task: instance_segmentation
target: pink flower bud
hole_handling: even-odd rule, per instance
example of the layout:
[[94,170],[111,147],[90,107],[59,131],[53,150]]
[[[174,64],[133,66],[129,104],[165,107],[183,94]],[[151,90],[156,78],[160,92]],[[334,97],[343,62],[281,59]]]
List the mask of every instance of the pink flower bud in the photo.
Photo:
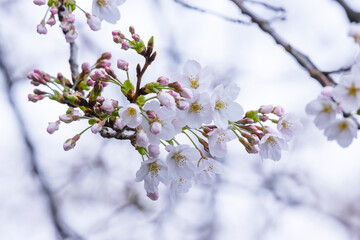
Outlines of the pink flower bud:
[[193,93],[191,89],[186,88],[185,87],[181,93],[180,91],[180,95],[185,98],[190,99],[193,97]]
[[96,134],[101,130],[105,123],[103,122],[105,121],[100,121],[99,123],[95,123],[91,128],[92,133]]
[[71,114],[66,114],[59,116],[59,120],[65,123],[71,123],[73,121],[72,116]]
[[170,145],[167,145],[165,148],[165,149],[167,152],[171,152],[173,150],[174,146]]
[[58,8],[54,7],[53,6],[50,10],[51,14],[54,15],[58,13]]
[[257,154],[259,152],[259,148],[257,146],[253,146],[249,145],[251,146],[245,147],[245,148],[248,153],[253,154]]
[[33,0],[33,3],[39,6],[43,5],[47,2],[44,0]]
[[175,100],[169,93],[161,91],[161,92],[158,93],[158,96],[157,96],[160,103],[167,108],[173,110],[175,110],[176,105]]
[[137,42],[141,41],[140,40],[140,36],[137,34],[132,34],[132,38]]
[[172,90],[168,91],[169,94],[174,97],[175,100],[180,100],[181,99],[178,93],[177,93]]
[[88,86],[94,86],[94,82],[95,83],[92,79],[88,79],[86,83]]
[[94,15],[90,15],[89,13],[86,13],[87,20],[87,24],[88,24],[91,30],[96,31],[100,30],[101,28],[101,21],[98,17]]
[[117,67],[121,70],[126,71],[128,71],[128,64],[129,66],[128,62],[124,61],[126,60],[118,59],[117,63]]
[[108,60],[103,60],[99,62],[98,62],[96,66],[96,68],[101,68],[110,67],[111,66],[111,62]]
[[169,78],[165,77],[161,76],[163,77],[159,77],[157,80],[157,82],[161,85],[167,85],[169,82],[170,81]]
[[114,124],[114,128],[119,129],[117,130],[122,130],[125,126],[125,125],[122,121],[120,117],[117,117]]
[[109,52],[105,52],[101,55],[101,59],[103,59],[110,60],[112,56],[113,55]]
[[161,123],[157,122],[153,122],[151,125],[150,129],[151,133],[156,134],[154,135],[161,133],[162,126]]
[[46,23],[51,26],[53,26],[56,22],[55,18],[52,16],[51,16]]
[[147,109],[146,114],[147,114],[149,118],[153,119],[157,119],[155,118],[157,117],[154,111],[148,110]]
[[159,196],[159,193],[157,189],[154,193],[147,192],[147,197],[154,201],[158,200]]
[[175,89],[175,90],[179,92],[183,91],[183,88],[181,83],[177,81],[177,82],[170,83],[168,84],[170,88],[171,87]]
[[177,104],[177,108],[180,110],[184,110],[188,109],[190,105],[189,104],[189,103],[183,100],[178,101],[176,102]]
[[105,101],[105,98],[101,96],[98,96],[96,99],[97,102],[101,103]]
[[144,130],[140,130],[140,132],[139,130],[136,136],[136,140],[137,146],[143,147],[147,147],[149,144],[149,140]]
[[53,122],[49,123],[49,124],[47,128],[47,132],[50,134],[52,134],[59,129],[59,127],[60,121],[58,120],[55,122]]
[[73,12],[69,11],[69,13],[67,17],[66,16],[66,21],[71,24],[73,24],[75,21],[75,15],[71,13]]
[[332,93],[334,88],[333,86],[327,86],[323,88],[321,92],[321,95],[326,96],[324,97],[330,98],[332,97]]
[[75,135],[73,138],[66,140],[64,144],[63,145],[64,150],[67,151],[73,149],[75,146],[77,141],[79,140],[80,136],[79,134]]
[[37,32],[40,34],[47,34],[47,30],[45,26],[45,22],[44,21],[40,21],[42,22],[38,25],[37,26]]
[[132,26],[129,27],[129,31],[131,34],[135,34],[135,28]]
[[124,50],[128,50],[130,47],[130,46],[129,42],[125,41],[122,41],[121,43],[122,47],[120,47]]
[[120,36],[113,36],[113,41],[116,43],[122,43],[122,38],[121,40]]
[[253,134],[248,138],[248,142],[252,145],[256,145],[259,144],[260,140],[258,136],[254,134]]
[[272,105],[263,105],[259,108],[258,112],[265,114],[268,114],[272,112],[274,108]]
[[106,99],[102,104],[101,109],[105,111],[105,112],[109,114],[113,113],[115,109],[114,110],[113,101],[110,99]]
[[149,156],[152,157],[156,157],[160,155],[160,147],[157,145],[150,145],[148,146]]
[[114,30],[113,32],[112,30],[112,35],[115,36],[120,35],[121,32],[118,30]]
[[282,117],[284,115],[285,111],[281,106],[276,106],[273,110],[272,112],[279,117]]
[[91,67],[89,63],[86,62],[81,65],[82,71],[86,74],[90,73],[91,69]]
[[72,29],[68,31],[65,35],[66,42],[70,42],[68,43],[74,42],[77,37],[78,37],[78,33],[73,29]]

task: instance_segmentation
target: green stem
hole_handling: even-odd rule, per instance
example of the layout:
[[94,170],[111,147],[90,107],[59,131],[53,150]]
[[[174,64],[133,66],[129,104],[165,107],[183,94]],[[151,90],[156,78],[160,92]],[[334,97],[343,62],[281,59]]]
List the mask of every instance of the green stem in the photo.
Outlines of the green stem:
[[190,140],[195,147],[200,153],[202,155],[203,155],[202,152],[195,143],[189,135],[184,131],[182,131]]

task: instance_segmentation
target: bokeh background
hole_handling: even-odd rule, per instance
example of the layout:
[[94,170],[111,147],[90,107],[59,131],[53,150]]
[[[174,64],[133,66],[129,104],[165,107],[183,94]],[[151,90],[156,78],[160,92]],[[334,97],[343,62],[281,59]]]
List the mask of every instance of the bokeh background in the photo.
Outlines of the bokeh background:
[[[78,62],[94,62],[105,50],[113,53],[113,65],[119,57],[129,61],[131,69],[131,78],[135,76],[134,67],[143,60],[130,51],[125,52],[112,42],[111,31],[117,29],[125,32],[131,24],[144,40],[154,35],[157,59],[145,74],[144,81],[154,81],[158,77],[181,71],[183,62],[193,59],[212,68],[214,84],[235,82],[242,88],[238,100],[245,110],[257,109],[262,104],[282,105],[288,112],[295,112],[301,119],[305,130],[292,142],[290,151],[284,153],[281,161],[262,160],[258,155],[249,155],[236,140],[230,143],[228,156],[224,161],[226,169],[213,185],[197,185],[172,204],[166,188],[160,188],[160,199],[154,203],[146,197],[142,184],[134,181],[141,159],[128,142],[104,139],[89,132],[84,134],[73,151],[63,152],[62,143],[85,128],[87,122],[77,122],[69,125],[61,124],[59,131],[52,135],[47,134],[46,127],[66,111],[65,107],[48,100],[35,103],[28,102],[27,95],[33,88],[24,76],[35,67],[54,75],[59,71],[69,77],[69,47],[57,24],[49,29],[46,36],[36,34],[36,28],[46,12],[46,6],[36,6],[29,0],[0,0],[0,59],[9,72],[0,71],[0,240],[50,240],[55,239],[124,240],[153,239],[162,240],[191,239],[202,240],[219,239],[224,240],[241,239],[245,240],[316,239],[339,240],[360,239],[360,143],[356,139],[350,147],[344,149],[329,140],[312,124],[313,118],[306,115],[304,110],[307,103],[316,98],[321,90],[320,84],[313,79],[279,46],[254,24],[246,25],[227,21],[220,17],[186,8],[172,0],[128,0],[119,8],[122,16],[116,26],[104,22],[100,32],[91,32],[81,11],[75,11],[79,36],[76,42],[79,48]],[[342,7],[335,0],[262,0],[267,3],[285,8],[285,13],[268,10],[260,5],[248,3],[250,8],[264,18],[272,19],[272,25],[281,36],[308,56],[324,72],[352,65],[360,47],[348,36],[349,22]],[[248,20],[230,0],[191,0],[188,4],[237,19]],[[78,0],[76,4],[91,12],[91,0]],[[117,88],[108,88],[107,94],[122,101]],[[353,9],[360,11],[360,1],[346,0]],[[41,173],[34,172],[34,161],[38,163],[37,168]],[[58,234],[62,228],[67,234]],[[11,77],[11,86],[6,80]]]

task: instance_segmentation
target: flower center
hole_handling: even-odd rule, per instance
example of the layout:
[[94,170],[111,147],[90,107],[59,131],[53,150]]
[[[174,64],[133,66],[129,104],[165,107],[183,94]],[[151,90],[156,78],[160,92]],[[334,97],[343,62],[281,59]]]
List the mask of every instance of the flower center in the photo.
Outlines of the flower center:
[[322,112],[327,113],[331,113],[332,112],[332,108],[330,104],[327,104],[323,105],[323,107]]
[[226,109],[228,104],[226,103],[228,102],[223,101],[220,99],[216,101],[215,108],[216,109],[218,110],[226,108],[224,109]]
[[218,137],[216,143],[219,144],[223,143],[225,140],[225,134],[226,133],[222,132],[218,134]]
[[174,153],[173,157],[172,157],[176,162],[178,166],[184,166],[186,162],[186,160],[185,156],[181,155],[181,151]]
[[266,141],[271,147],[275,147],[277,145],[277,141],[275,140],[273,136],[269,136],[271,137],[268,137]]
[[191,104],[190,108],[190,112],[199,113],[200,113],[200,112],[203,108],[203,106],[202,105],[197,103],[198,102],[195,102]]
[[192,76],[194,75],[190,75],[188,78],[191,84],[191,86],[192,88],[197,89],[199,86],[199,79],[198,75]]
[[339,129],[342,131],[344,131],[348,129],[348,123],[346,122],[342,122],[338,124]]
[[97,0],[97,4],[100,6],[107,7],[109,4],[110,6],[110,4],[109,0]]
[[351,87],[346,89],[348,89],[348,95],[350,95],[356,97],[357,93],[360,89],[356,87],[354,83],[353,83]]
[[127,112],[128,114],[128,115],[132,116],[136,115],[136,109],[134,108],[130,108],[132,107],[128,108]]
[[157,163],[153,162],[155,163],[151,163],[149,166],[152,179],[153,178],[157,178],[158,176],[158,174],[160,170],[160,167]]
[[291,128],[292,125],[293,124],[287,121],[283,121],[281,124],[283,128],[283,129],[287,130]]

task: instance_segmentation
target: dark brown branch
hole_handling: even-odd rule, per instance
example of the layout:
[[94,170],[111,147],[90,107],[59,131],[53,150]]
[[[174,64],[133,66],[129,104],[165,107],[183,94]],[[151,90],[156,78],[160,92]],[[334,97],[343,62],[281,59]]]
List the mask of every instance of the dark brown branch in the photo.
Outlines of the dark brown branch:
[[344,1],[346,0],[334,0],[339,4],[340,4],[345,11],[348,18],[350,22],[360,22],[360,12],[355,11]]
[[174,0],[174,2],[186,8],[197,11],[202,13],[206,13],[220,18],[230,22],[243,24],[248,25],[252,24],[243,20],[232,18],[229,17],[213,11],[197,7],[191,5],[182,1],[183,0]]
[[42,171],[36,156],[36,150],[34,146],[31,141],[29,134],[25,126],[26,126],[25,122],[16,104],[15,105],[14,97],[12,93],[13,81],[10,71],[4,62],[2,54],[0,48],[0,70],[3,74],[5,79],[6,87],[5,93],[6,93],[9,101],[13,110],[18,123],[18,127],[20,132],[23,137],[24,142],[26,147],[29,154],[29,158],[32,172],[39,182],[43,193],[48,203],[48,207],[50,212],[52,221],[56,230],[57,235],[59,239],[66,239],[79,240],[83,239],[73,230],[66,224],[62,218],[53,194],[49,183]]
[[333,79],[326,75],[316,67],[312,61],[308,57],[285,41],[270,25],[268,21],[265,20],[258,16],[246,7],[243,0],[230,0],[235,3],[242,13],[250,17],[251,21],[257,24],[261,30],[270,35],[278,45],[282,46],[301,66],[309,73],[311,77],[318,81],[322,86],[331,86],[336,84]]
[[[113,138],[121,140],[132,140],[136,138],[136,134],[135,133],[129,134],[125,134],[123,130],[119,131],[116,131],[112,129],[107,127],[103,127],[100,132],[100,135],[105,138]],[[124,129],[130,131],[133,129]]]
[[351,70],[352,64],[351,66],[345,67],[343,67],[339,69],[331,71],[323,71],[324,74],[327,75],[339,73],[347,72]]

